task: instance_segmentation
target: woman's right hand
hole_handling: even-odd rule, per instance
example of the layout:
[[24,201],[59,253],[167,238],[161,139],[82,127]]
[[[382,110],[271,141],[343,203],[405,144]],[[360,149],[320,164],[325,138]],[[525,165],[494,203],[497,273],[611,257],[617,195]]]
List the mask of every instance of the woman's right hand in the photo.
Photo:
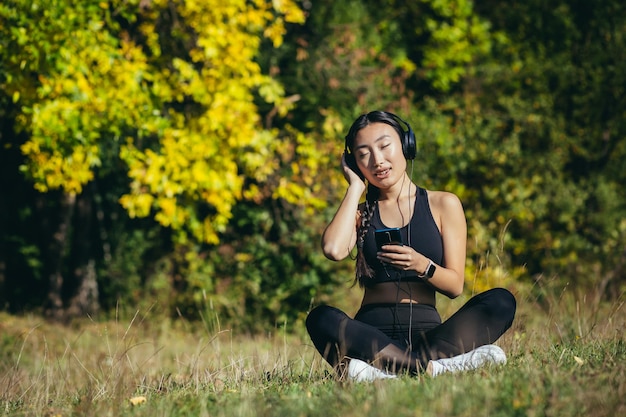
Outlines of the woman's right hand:
[[364,187],[365,185],[364,179],[347,164],[345,151],[341,159],[341,164],[343,171],[344,176],[347,181],[350,185],[362,183]]

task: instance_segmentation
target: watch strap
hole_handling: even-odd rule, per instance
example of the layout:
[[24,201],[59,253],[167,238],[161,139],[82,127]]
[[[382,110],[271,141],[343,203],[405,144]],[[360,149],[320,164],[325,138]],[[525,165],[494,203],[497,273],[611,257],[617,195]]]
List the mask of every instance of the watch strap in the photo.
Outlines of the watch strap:
[[429,260],[428,266],[424,272],[425,273],[418,274],[418,277],[424,279],[430,279],[434,275],[436,268],[436,266],[432,260]]

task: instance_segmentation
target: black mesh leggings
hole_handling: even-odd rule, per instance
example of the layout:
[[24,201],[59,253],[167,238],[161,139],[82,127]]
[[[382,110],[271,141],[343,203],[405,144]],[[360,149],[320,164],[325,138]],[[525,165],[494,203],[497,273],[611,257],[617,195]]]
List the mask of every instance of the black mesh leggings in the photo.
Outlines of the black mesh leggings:
[[356,358],[369,362],[380,361],[380,366],[396,371],[405,370],[415,374],[425,368],[429,360],[459,355],[480,346],[493,343],[511,326],[517,305],[514,296],[506,289],[496,288],[474,296],[453,315],[443,323],[434,307],[420,304],[377,304],[364,306],[353,319],[341,311],[333,307],[323,305],[315,308],[309,314],[306,321],[307,330],[317,350],[333,367],[337,367],[344,357]]

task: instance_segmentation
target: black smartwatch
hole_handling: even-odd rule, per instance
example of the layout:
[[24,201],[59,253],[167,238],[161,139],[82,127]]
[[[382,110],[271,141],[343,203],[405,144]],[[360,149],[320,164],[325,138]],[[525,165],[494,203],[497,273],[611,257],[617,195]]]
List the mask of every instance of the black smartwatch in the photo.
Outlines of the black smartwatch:
[[418,277],[424,279],[428,279],[432,278],[434,274],[436,269],[436,265],[431,261],[433,260],[429,260],[429,263],[424,273],[420,274],[418,274]]

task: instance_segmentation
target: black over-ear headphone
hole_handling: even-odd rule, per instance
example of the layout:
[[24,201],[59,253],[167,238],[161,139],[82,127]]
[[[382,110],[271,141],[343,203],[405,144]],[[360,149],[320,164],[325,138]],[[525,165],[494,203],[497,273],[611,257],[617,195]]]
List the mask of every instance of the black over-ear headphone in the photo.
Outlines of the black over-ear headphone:
[[[357,131],[361,129],[370,123],[375,123],[379,122],[388,124],[395,128],[395,126],[390,122],[394,121],[398,124],[402,124],[406,126],[406,131],[400,126],[402,133],[400,136],[404,158],[408,160],[413,160],[416,156],[416,142],[415,135],[409,123],[404,120],[393,113],[381,111],[373,111],[358,118],[352,126],[345,138],[345,147],[344,152],[346,164],[363,179],[364,177],[358,168],[354,155],[349,148],[348,142],[356,136]],[[362,123],[365,119],[369,123]]]

